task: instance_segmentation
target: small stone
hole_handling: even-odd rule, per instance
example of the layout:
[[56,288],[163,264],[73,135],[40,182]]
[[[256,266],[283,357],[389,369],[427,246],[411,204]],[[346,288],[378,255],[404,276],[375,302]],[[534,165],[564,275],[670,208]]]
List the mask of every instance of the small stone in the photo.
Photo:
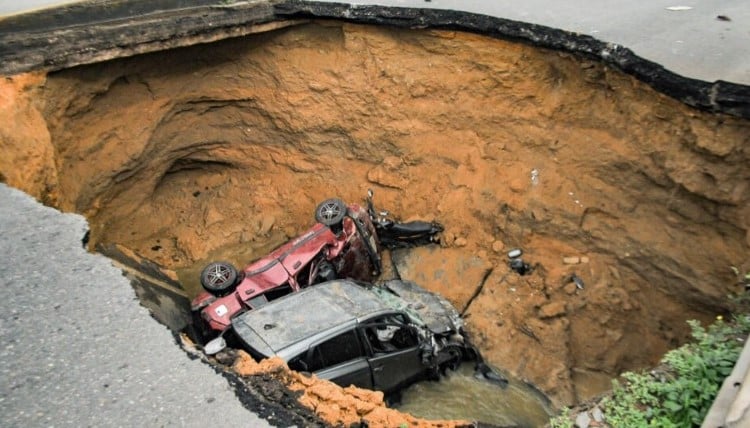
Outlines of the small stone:
[[508,252],[508,257],[511,259],[519,258],[523,253],[521,249],[513,249]]
[[576,293],[577,287],[573,282],[566,284],[563,289],[568,295],[572,295]]
[[273,226],[275,222],[275,217],[271,216],[264,216],[260,222],[260,226],[258,232],[261,235],[266,235],[269,233]]
[[495,240],[492,244],[492,250],[497,253],[500,253],[503,249],[504,248],[504,244],[503,242],[499,240]]
[[592,416],[595,421],[600,423],[603,422],[604,416],[602,410],[598,407],[594,407],[592,411]]
[[581,428],[588,428],[591,422],[591,419],[586,411],[581,413],[579,413],[576,417],[575,423],[576,427]]
[[575,256],[570,256],[566,257],[563,257],[563,264],[570,265],[577,264],[581,261],[579,257]]
[[468,243],[466,239],[462,237],[459,237],[454,241],[454,245],[457,247],[465,247],[467,244]]
[[581,256],[583,257],[580,257],[580,262],[583,263],[589,263],[590,260],[589,257],[585,256]]
[[541,307],[539,311],[539,317],[543,319],[546,318],[551,318],[563,315],[566,313],[565,303],[560,301],[556,301],[548,304]]
[[526,180],[520,178],[516,178],[516,179],[510,181],[509,186],[511,191],[516,192],[514,193],[519,193],[523,192],[526,188]]
[[206,226],[210,226],[223,221],[224,217],[217,208],[213,207],[214,206],[209,206],[204,212],[204,221]]

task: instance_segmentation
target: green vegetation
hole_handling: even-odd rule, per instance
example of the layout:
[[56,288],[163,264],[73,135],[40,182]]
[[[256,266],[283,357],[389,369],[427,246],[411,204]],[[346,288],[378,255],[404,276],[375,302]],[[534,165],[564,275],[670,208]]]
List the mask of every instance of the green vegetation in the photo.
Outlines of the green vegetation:
[[[622,381],[613,381],[613,393],[601,403],[605,416],[605,420],[611,427],[683,427],[700,426],[723,381],[731,372],[750,330],[750,315],[736,316],[733,322],[724,322],[721,316],[706,330],[696,321],[687,321],[692,330],[693,341],[666,354],[658,368],[646,373],[629,372],[622,375]],[[570,426],[571,421],[567,410],[551,422],[552,428],[564,428]]]
[[574,423],[570,415],[570,410],[568,407],[564,407],[558,416],[550,421],[550,428],[574,428]]

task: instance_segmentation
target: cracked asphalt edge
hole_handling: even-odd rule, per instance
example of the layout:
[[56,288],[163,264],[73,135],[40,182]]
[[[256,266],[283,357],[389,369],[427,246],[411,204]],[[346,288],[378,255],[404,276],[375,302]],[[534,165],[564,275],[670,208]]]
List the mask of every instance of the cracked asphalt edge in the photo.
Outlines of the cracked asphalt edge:
[[202,426],[219,423],[226,426],[272,426],[247,408],[236,395],[236,390],[209,366],[189,356],[176,345],[172,332],[152,319],[147,309],[141,306],[128,280],[105,256],[86,252],[81,245],[81,239],[87,229],[87,222],[79,215],[63,213],[40,204],[24,193],[0,184],[0,278],[4,295],[0,302],[0,340],[4,345],[0,350],[0,406],[3,410],[3,425],[8,427],[25,426]]

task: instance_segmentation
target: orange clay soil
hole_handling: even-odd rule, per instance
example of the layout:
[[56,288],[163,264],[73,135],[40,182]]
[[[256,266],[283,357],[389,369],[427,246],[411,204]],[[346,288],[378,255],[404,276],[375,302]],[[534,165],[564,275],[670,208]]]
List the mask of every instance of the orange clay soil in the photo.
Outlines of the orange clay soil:
[[[750,270],[750,122],[693,110],[610,68],[572,56],[466,33],[393,29],[334,22],[316,22],[257,35],[70,69],[44,76],[13,76],[0,83],[2,130],[0,169],[3,180],[63,210],[84,213],[92,225],[91,243],[118,243],[173,270],[188,267],[228,245],[254,249],[280,243],[310,226],[315,204],[334,195],[356,203],[373,187],[378,204],[405,218],[437,219],[446,226],[441,248],[423,248],[402,257],[403,275],[443,294],[466,313],[468,328],[490,362],[538,385],[559,405],[576,403],[609,388],[610,380],[624,370],[648,367],[687,336],[686,319],[708,320],[728,307],[726,295],[736,290],[738,281],[730,266]],[[526,261],[538,267],[527,277],[509,273],[505,252],[514,247],[524,248]],[[569,280],[574,273],[585,282],[582,290]]]
[[333,426],[352,426],[363,422],[372,427],[398,427],[402,426],[426,428],[449,428],[471,425],[466,421],[427,421],[387,408],[383,400],[383,393],[359,388],[352,386],[344,388],[325,380],[318,379],[315,375],[308,376],[289,370],[285,362],[279,358],[266,359],[259,363],[252,359],[247,353],[240,351],[233,367],[234,371],[241,376],[271,375],[291,390],[300,392],[299,402],[316,413],[320,418]]

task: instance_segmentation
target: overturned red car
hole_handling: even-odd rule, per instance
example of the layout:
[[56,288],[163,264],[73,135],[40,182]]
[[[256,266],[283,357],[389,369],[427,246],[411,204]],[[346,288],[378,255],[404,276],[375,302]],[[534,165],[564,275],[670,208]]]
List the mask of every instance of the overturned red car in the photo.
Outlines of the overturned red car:
[[267,256],[253,262],[240,271],[227,262],[213,262],[206,266],[201,273],[201,283],[205,290],[192,301],[193,323],[204,338],[221,332],[231,325],[231,318],[244,311],[258,308],[273,300],[311,285],[339,278],[350,278],[368,281],[378,276],[381,268],[380,253],[378,238],[372,219],[368,210],[356,204],[346,205],[341,199],[327,199],[316,207],[315,214],[316,224],[302,235],[277,248]]

